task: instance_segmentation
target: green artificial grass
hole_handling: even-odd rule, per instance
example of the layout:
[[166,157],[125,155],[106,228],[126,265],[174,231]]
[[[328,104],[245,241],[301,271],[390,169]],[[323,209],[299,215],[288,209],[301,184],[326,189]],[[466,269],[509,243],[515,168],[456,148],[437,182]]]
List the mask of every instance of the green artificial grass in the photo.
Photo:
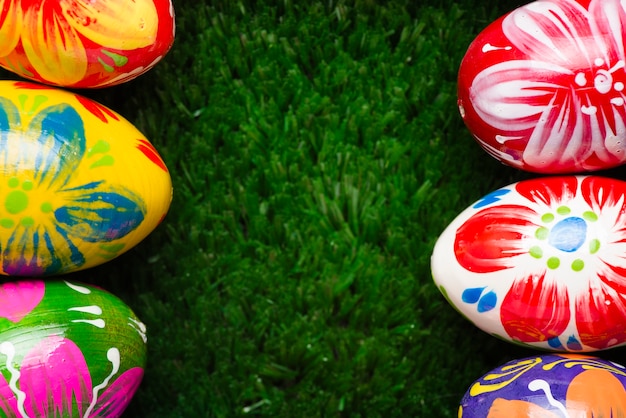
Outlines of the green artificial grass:
[[516,176],[479,150],[462,125],[456,106],[456,71],[466,47],[481,28],[507,8],[487,10],[480,1],[449,4],[408,1],[384,2],[231,2],[177,2],[177,41],[168,58],[149,75],[120,89],[107,104],[119,110],[152,140],[171,169],[176,195],[169,215],[161,227],[136,250],[95,273],[103,285],[127,301],[149,328],[149,363],[143,383],[126,417],[218,417],[245,416],[304,417],[327,416],[366,417],[390,416],[453,417],[464,390],[476,378],[501,362],[514,349],[473,329],[445,301],[431,281],[428,262],[435,239],[451,219],[468,204]]
[[124,417],[457,417],[457,404],[472,381],[502,363],[534,352],[493,338],[471,325],[447,303],[431,280],[429,259],[436,238],[458,213],[487,192],[531,175],[501,165],[480,149],[462,123],[456,105],[457,68],[470,41],[494,19],[522,3],[518,1],[488,2],[473,0],[451,2],[403,0],[387,1],[179,1],[175,1],[178,39],[167,58],[148,74],[123,86],[85,93],[123,114],[150,138],[169,166],[176,191],[170,212],[159,228],[134,250],[107,264],[72,276],[101,285],[124,299],[148,326],[149,362],[143,383]]

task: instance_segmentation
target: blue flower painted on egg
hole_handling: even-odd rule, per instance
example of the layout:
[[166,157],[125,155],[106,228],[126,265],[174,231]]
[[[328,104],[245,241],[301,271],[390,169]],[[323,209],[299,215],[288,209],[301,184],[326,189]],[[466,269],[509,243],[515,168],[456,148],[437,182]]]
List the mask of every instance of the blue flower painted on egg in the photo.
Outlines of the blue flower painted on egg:
[[[105,179],[82,181],[78,167],[86,152],[85,128],[83,120],[77,111],[68,104],[52,105],[34,113],[32,119],[24,122],[18,107],[10,100],[0,97],[0,162],[3,172],[0,182],[0,249],[2,256],[2,272],[9,275],[36,276],[55,274],[76,270],[85,263],[85,257],[80,247],[80,242],[110,243],[127,235],[141,224],[147,212],[143,199],[124,187],[109,185]],[[119,251],[124,244],[115,243],[111,252]]]

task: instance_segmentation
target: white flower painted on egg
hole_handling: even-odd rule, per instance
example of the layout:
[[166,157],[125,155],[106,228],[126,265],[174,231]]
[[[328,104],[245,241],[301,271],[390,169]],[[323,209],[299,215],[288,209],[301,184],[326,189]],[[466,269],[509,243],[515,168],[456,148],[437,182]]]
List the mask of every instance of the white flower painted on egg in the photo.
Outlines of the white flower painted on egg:
[[[535,172],[574,172],[609,168],[626,162],[626,61],[625,42],[626,10],[619,0],[590,0],[588,8],[573,0],[539,0],[515,10],[480,35],[468,52],[460,71],[459,103],[467,124],[482,146],[493,156],[510,165]],[[472,66],[481,65],[476,74],[472,74]],[[468,106],[473,112],[468,115]]]

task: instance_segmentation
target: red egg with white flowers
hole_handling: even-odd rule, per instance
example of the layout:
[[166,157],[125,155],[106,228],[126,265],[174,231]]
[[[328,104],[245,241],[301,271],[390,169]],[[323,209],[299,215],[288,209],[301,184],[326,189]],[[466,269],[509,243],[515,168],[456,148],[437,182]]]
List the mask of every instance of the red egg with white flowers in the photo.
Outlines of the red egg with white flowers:
[[495,21],[482,31],[470,45],[459,69],[458,88],[459,109],[466,125],[481,146],[491,155],[506,164],[523,170],[540,173],[570,173],[608,169],[626,163],[626,4],[617,0],[538,0],[518,8]]

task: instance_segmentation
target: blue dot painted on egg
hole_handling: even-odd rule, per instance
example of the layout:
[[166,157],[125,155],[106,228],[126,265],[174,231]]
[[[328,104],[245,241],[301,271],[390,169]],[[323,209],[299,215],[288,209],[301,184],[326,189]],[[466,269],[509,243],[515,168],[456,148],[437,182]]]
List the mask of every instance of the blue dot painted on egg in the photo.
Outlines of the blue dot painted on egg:
[[477,309],[479,313],[487,312],[495,308],[497,301],[497,296],[494,291],[490,291],[481,297],[478,302]]
[[509,189],[500,189],[490,193],[485,196],[472,207],[476,209],[481,208],[497,202],[501,200],[501,197],[507,194],[512,190]]
[[583,349],[582,344],[576,339],[574,335],[571,335],[568,339],[567,344],[567,348],[570,350],[575,351],[579,351]]
[[553,337],[547,341],[549,346],[555,349],[564,349],[564,348],[558,337]]
[[481,287],[477,288],[469,288],[465,290],[462,294],[462,298],[463,302],[470,304],[474,304],[478,302],[483,291],[484,291],[485,287]]
[[586,239],[587,225],[585,220],[579,217],[569,217],[560,221],[551,229],[548,240],[549,244],[558,249],[565,252],[574,252],[580,248],[584,243]]

